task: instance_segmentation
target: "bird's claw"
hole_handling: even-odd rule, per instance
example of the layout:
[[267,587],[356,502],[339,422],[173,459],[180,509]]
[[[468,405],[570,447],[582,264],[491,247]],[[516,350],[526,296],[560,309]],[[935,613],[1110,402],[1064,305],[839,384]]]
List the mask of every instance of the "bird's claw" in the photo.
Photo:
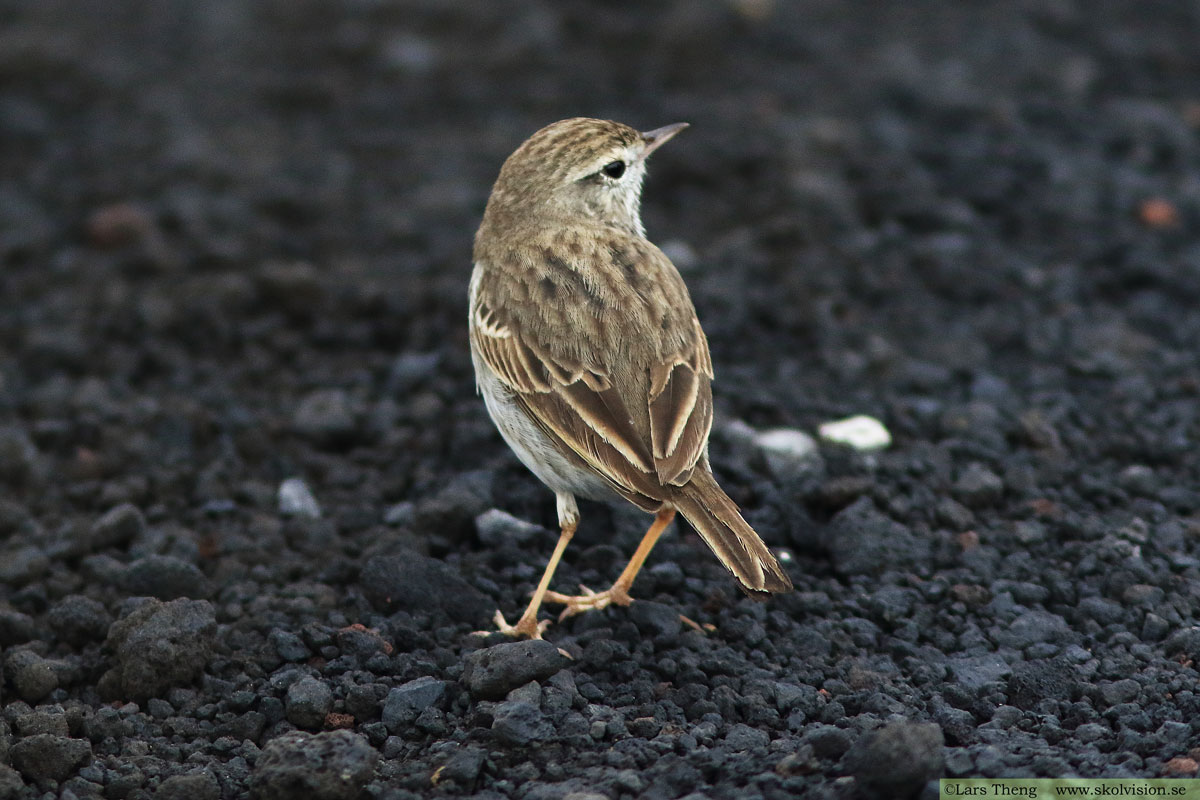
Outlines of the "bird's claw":
[[561,604],[565,606],[559,617],[560,622],[572,616],[588,611],[604,609],[610,605],[628,606],[632,603],[632,599],[626,590],[622,587],[615,585],[606,591],[598,593],[585,586],[580,585],[580,589],[583,594],[572,596],[554,592],[547,592],[544,597],[544,601]]
[[[523,615],[514,626],[509,624],[501,611],[497,610],[493,618],[493,622],[499,633],[515,638],[526,637],[530,639],[543,639],[542,635],[551,624],[550,620],[537,621],[535,617]],[[491,631],[477,631],[476,633],[482,635],[491,635]]]

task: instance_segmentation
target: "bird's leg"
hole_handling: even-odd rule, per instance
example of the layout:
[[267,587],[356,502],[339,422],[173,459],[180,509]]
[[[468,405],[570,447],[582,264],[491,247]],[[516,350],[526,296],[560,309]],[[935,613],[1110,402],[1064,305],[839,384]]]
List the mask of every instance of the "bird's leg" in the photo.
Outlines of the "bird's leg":
[[509,625],[501,611],[497,611],[494,617],[494,622],[501,633],[514,637],[525,636],[531,639],[541,639],[544,631],[550,624],[549,620],[538,622],[537,618],[540,606],[547,594],[548,587],[565,549],[573,536],[578,526],[579,518],[578,507],[572,495],[557,494],[557,503],[561,534],[537,588],[526,609],[515,625]]
[[654,521],[646,533],[634,554],[621,574],[609,589],[603,592],[597,593],[585,587],[581,587],[583,594],[575,596],[564,595],[556,592],[547,592],[544,597],[545,601],[566,605],[559,620],[590,610],[602,609],[610,605],[628,606],[632,601],[629,591],[637,575],[650,552],[675,516],[675,510],[671,508],[664,508],[657,513]]

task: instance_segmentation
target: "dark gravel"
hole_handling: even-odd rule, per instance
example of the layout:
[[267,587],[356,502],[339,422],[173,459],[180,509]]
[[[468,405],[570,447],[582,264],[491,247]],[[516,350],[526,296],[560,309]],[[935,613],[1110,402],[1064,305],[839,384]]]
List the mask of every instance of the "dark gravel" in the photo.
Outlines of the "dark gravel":
[[294,798],[309,797],[319,800],[352,800],[360,795],[373,773],[380,754],[361,737],[345,729],[317,734],[294,732],[272,739],[259,755],[250,785],[251,796],[265,800],[290,800]]
[[461,681],[472,697],[488,700],[498,699],[531,682],[550,677],[566,666],[570,660],[554,643],[544,640],[504,642],[470,654],[466,659]]
[[[1200,753],[1200,159],[1200,9],[1169,0],[933,3],[696,0],[669,4],[365,2],[115,2],[90,15],[68,0],[0,1],[0,798],[427,798],[930,798],[938,776],[1195,776]],[[633,590],[639,602],[551,626],[547,645],[476,636],[497,608],[518,616],[555,542],[554,500],[506,451],[474,393],[463,320],[472,235],[501,160],[541,124],[582,113],[650,127],[686,119],[694,127],[654,157],[644,214],[651,234],[683,269],[711,341],[718,376],[712,458],[723,483],[786,563],[797,590],[761,605],[745,598],[690,531],[665,537]],[[554,588],[605,587],[620,570],[648,519],[634,512],[588,505]],[[893,445],[867,454],[816,439],[819,425],[860,413],[884,422]]]

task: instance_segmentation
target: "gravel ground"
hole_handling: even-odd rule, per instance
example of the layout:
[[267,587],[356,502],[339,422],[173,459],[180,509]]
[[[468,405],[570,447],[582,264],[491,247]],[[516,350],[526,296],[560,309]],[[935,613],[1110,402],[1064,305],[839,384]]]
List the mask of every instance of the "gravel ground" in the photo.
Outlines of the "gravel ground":
[[[693,0],[639,10],[614,4],[252,0],[118,2],[88,13],[72,0],[0,3],[0,798],[528,798],[933,798],[938,776],[1195,776],[1200,755],[1200,239],[1200,5],[1170,1],[880,2]],[[797,592],[758,605],[746,599],[690,530],[665,538],[635,587],[636,604],[553,625],[546,643],[473,638],[496,608],[519,613],[555,541],[553,499],[507,452],[474,395],[463,319],[472,235],[502,158],[541,124],[584,113],[648,128],[684,119],[694,126],[656,156],[647,189],[647,227],[683,269],[712,342],[718,422],[711,450],[718,475],[766,540],[782,549]],[[647,518],[591,504],[555,585],[602,587],[617,574]],[[871,455],[768,430],[806,431],[857,413],[882,419],[895,442]],[[680,612],[712,630],[683,627]]]

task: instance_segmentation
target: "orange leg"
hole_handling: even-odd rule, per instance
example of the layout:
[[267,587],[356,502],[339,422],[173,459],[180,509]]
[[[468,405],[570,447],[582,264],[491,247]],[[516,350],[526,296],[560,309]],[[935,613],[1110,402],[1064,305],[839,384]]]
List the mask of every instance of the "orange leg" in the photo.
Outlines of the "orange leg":
[[566,605],[560,616],[560,620],[589,610],[603,609],[611,604],[628,606],[632,601],[629,591],[636,577],[654,546],[675,516],[675,509],[663,509],[658,512],[654,521],[646,533],[634,554],[621,574],[608,590],[598,593],[581,586],[583,595],[570,596],[554,592],[545,592],[544,601]]
[[573,536],[577,527],[577,521],[563,525],[558,541],[541,579],[525,611],[515,625],[508,625],[501,611],[497,610],[494,621],[500,632],[513,636],[526,636],[532,639],[541,639],[544,631],[551,623],[547,620],[539,623],[537,619],[540,606],[547,594],[547,590],[554,573],[568,544]]

